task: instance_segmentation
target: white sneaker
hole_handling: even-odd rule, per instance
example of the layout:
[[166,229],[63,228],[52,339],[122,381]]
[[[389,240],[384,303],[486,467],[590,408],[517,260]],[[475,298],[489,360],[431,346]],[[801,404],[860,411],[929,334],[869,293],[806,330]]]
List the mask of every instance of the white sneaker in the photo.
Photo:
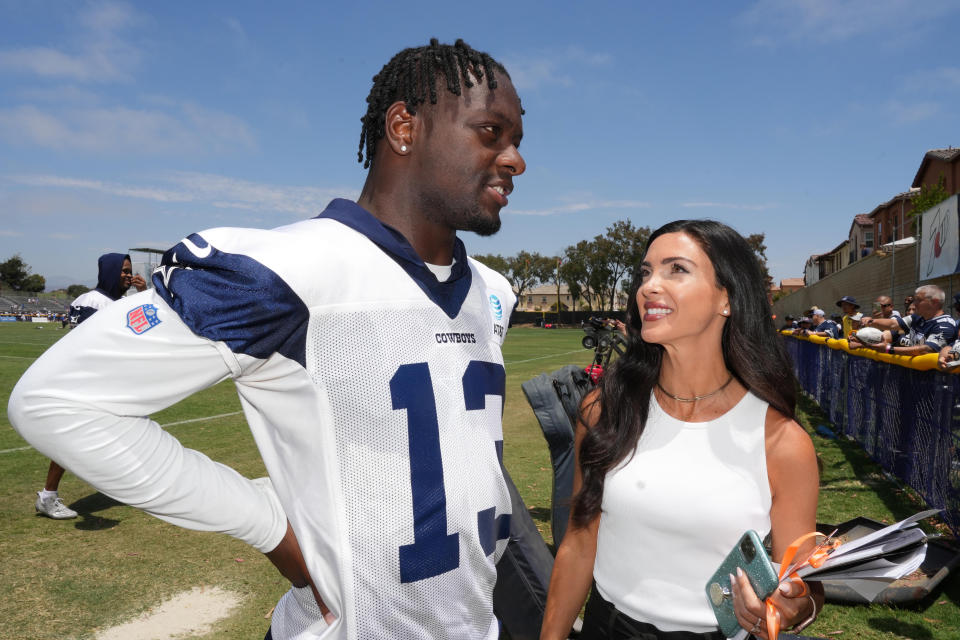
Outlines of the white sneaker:
[[69,519],[77,517],[78,513],[66,506],[59,496],[44,500],[40,497],[38,491],[38,497],[35,503],[35,508],[37,512],[53,519]]

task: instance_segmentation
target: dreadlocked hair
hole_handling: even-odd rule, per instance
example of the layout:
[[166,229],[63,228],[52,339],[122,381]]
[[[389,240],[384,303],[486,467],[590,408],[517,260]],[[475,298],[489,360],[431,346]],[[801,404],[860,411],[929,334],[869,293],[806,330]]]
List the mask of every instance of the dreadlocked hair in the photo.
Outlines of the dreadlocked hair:
[[461,97],[464,86],[470,88],[474,86],[473,78],[481,82],[485,80],[489,90],[498,88],[495,72],[510,77],[505,68],[488,54],[474,50],[460,38],[453,45],[441,44],[434,37],[428,46],[404,49],[395,55],[373,78],[373,85],[367,98],[368,110],[361,119],[362,127],[358,152],[358,162],[363,162],[363,168],[369,168],[374,158],[376,145],[385,135],[385,114],[390,105],[403,99],[409,114],[416,114],[417,107],[428,100],[432,104],[436,104],[438,99],[436,83],[438,76],[443,76],[448,92]]

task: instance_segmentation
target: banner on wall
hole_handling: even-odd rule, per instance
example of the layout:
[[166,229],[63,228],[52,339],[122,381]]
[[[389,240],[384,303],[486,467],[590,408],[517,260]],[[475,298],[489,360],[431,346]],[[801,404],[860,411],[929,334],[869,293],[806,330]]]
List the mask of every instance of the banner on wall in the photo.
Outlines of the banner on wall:
[[920,280],[926,280],[960,271],[960,224],[958,224],[958,195],[955,195],[922,213],[922,222],[920,270]]

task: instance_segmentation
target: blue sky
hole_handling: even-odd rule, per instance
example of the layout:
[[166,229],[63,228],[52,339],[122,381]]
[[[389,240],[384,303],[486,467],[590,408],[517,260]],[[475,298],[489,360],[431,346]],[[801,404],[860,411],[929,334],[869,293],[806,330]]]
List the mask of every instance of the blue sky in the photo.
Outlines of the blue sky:
[[357,197],[366,173],[356,161],[360,122],[372,77],[396,51],[437,38],[448,43],[459,37],[506,63],[524,103],[526,174],[516,180],[501,232],[490,239],[464,234],[468,252],[512,254],[524,249],[553,255],[623,218],[653,228],[676,218],[709,217],[729,223],[745,234],[764,232],[773,278],[800,277],[807,256],[831,249],[845,238],[852,219],[909,187],[926,150],[960,145],[960,64],[955,45],[960,3],[935,0],[764,0],[749,2],[543,2],[471,3],[180,2],[148,3],[0,0],[0,261],[17,252],[51,287],[96,282],[96,256],[137,246],[168,247],[190,232],[216,226],[274,227],[317,214],[331,197]]

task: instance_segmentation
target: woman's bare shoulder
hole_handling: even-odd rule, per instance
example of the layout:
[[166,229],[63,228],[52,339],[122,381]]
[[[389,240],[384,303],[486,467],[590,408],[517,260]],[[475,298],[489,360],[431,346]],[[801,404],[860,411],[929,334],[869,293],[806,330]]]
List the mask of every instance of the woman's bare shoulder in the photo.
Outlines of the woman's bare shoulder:
[[815,466],[816,454],[811,437],[803,427],[793,419],[771,406],[767,410],[765,423],[766,449],[768,461],[778,463],[808,464],[812,462]]

